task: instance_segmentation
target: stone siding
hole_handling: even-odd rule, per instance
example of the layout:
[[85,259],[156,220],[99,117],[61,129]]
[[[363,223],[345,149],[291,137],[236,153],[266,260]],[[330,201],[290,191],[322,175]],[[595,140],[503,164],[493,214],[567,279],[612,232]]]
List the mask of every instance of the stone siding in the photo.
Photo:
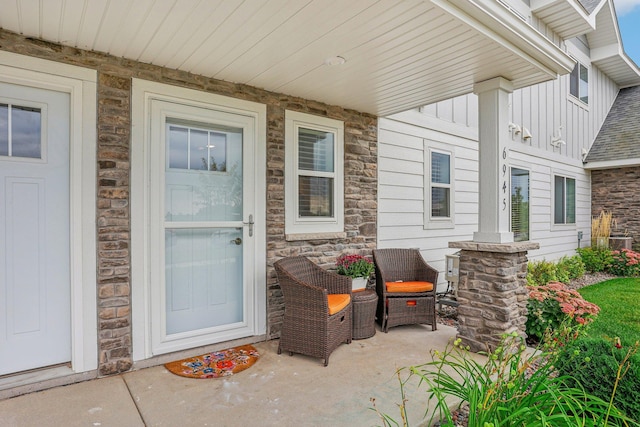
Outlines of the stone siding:
[[515,332],[525,337],[528,292],[526,279],[527,269],[527,250],[539,248],[538,243],[487,244],[468,242],[451,242],[449,246],[461,249],[460,254],[458,294],[458,335],[464,346],[469,346],[473,352],[492,350],[499,345],[503,334]]
[[[24,37],[0,29],[0,49],[26,55],[98,70],[98,124],[97,229],[98,241],[97,266],[99,329],[99,375],[110,375],[129,370],[132,366],[131,289],[142,284],[131,283],[130,224],[130,182],[131,78],[137,78],[174,85],[267,104],[267,193],[266,198],[267,220],[267,338],[278,338],[283,314],[283,300],[273,267],[275,261],[285,256],[304,255],[326,267],[331,267],[340,253],[351,252],[369,255],[376,244],[377,214],[377,117],[368,114],[263,90],[250,86],[217,80],[197,75]],[[344,121],[344,167],[345,237],[296,241],[286,241],[284,231],[284,164],[285,160],[284,113],[288,109]]]
[[633,250],[640,250],[640,166],[614,169],[591,171],[592,202],[591,209],[593,217],[599,215],[602,210],[611,212],[617,224],[614,230],[633,238],[632,246]]

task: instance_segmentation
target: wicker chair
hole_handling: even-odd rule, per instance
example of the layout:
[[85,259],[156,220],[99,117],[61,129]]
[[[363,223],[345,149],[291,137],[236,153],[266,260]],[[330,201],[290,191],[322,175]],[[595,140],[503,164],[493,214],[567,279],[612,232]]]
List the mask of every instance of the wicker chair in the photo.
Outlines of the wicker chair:
[[274,264],[279,282],[284,298],[284,318],[278,350],[278,355],[287,350],[291,354],[298,353],[325,359],[323,364],[327,367],[330,354],[342,343],[352,343],[352,305],[351,300],[343,309],[329,316],[328,294],[348,294],[350,300],[352,286],[350,277],[338,275],[323,269],[303,256],[282,258]]
[[[433,268],[426,263],[417,249],[380,249],[372,251],[376,270],[376,291],[379,297],[377,311],[377,317],[381,324],[381,329],[387,333],[389,327],[408,324],[430,324],[433,330],[437,330],[435,306],[438,271]],[[428,290],[415,292],[404,290],[400,292],[389,292],[387,284],[403,285],[397,282],[428,282],[432,285],[422,284],[423,288],[432,288]]]

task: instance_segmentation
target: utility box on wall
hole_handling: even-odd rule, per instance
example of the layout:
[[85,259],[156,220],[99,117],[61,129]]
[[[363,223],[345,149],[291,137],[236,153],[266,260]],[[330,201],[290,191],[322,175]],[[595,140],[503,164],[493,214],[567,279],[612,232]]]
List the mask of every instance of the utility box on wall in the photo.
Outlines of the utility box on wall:
[[446,255],[446,267],[445,278],[448,283],[448,293],[452,292],[454,297],[457,298],[457,294],[459,278],[459,255],[452,254],[450,255]]

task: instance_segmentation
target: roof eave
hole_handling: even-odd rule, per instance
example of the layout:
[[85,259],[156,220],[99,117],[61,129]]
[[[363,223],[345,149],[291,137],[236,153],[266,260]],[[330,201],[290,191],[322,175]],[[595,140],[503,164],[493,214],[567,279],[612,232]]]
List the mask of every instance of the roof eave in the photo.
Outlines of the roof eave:
[[[499,42],[504,46],[534,64],[548,75],[549,79],[555,79],[560,75],[569,74],[575,65],[575,61],[547,38],[534,28],[500,3],[492,0],[430,0],[435,4],[468,24],[487,37],[492,38]],[[513,86],[518,87],[517,81]],[[528,84],[541,83],[541,81]]]
[[588,161],[584,163],[584,169],[589,170],[598,170],[611,169],[623,167],[635,167],[640,166],[640,158],[629,158],[627,159],[610,160],[602,161]]

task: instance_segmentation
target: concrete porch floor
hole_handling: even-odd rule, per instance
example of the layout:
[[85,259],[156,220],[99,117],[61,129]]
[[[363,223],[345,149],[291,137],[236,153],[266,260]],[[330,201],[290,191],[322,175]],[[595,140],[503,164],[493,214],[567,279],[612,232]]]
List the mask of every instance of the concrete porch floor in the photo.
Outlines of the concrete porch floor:
[[[392,328],[387,334],[377,331],[375,336],[338,347],[331,356],[328,368],[324,367],[321,360],[299,355],[277,354],[278,340],[255,344],[262,357],[249,369],[227,378],[199,380],[183,378],[170,373],[161,365],[124,374],[51,389],[0,401],[0,425],[7,426],[232,426],[375,426],[383,423],[372,409],[371,397],[375,399],[378,410],[390,415],[401,424],[398,406],[401,400],[396,368],[429,362],[431,349],[443,350],[456,334],[456,328],[440,325],[433,333],[430,326],[412,325]],[[423,420],[427,399],[424,387],[418,389],[415,382],[407,387],[409,420],[411,426],[427,425]]]

